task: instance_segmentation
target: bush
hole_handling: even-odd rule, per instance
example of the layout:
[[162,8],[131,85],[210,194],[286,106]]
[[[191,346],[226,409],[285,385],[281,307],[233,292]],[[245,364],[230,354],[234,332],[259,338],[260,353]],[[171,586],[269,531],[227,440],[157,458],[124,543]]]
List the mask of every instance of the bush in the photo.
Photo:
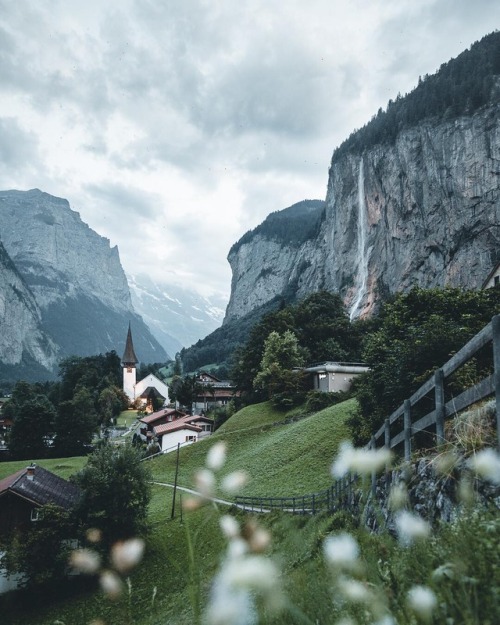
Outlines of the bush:
[[137,535],[144,532],[146,528],[147,507],[150,499],[150,471],[147,463],[141,463],[141,453],[131,446],[115,447],[104,445],[88,457],[88,464],[73,478],[84,492],[77,513],[87,527],[99,528],[103,533],[105,543]]
[[341,391],[333,393],[329,393],[313,390],[315,391],[309,391],[306,396],[306,408],[308,412],[318,412],[330,406],[333,406],[346,400],[349,398],[349,394]]

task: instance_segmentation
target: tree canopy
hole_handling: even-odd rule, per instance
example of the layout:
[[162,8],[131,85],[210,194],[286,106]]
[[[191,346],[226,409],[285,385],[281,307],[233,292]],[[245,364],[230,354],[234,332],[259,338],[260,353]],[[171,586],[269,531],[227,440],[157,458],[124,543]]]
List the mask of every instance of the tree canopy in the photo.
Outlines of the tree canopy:
[[88,457],[87,465],[74,476],[74,480],[83,489],[83,495],[76,513],[86,527],[94,527],[103,531],[104,541],[108,543],[116,540],[134,536],[142,533],[146,528],[147,508],[151,495],[149,466],[145,462],[140,462],[141,456],[139,452],[129,445],[114,447],[110,445],[102,445]]
[[[364,442],[401,403],[415,392],[426,380],[469,340],[485,326],[500,309],[500,289],[490,289],[478,291],[465,291],[459,288],[429,289],[415,288],[408,293],[396,296],[393,301],[385,304],[375,322],[376,327],[364,337],[363,360],[370,366],[370,370],[357,385],[357,394],[361,407],[361,413],[354,423],[360,442]],[[475,366],[481,368],[484,364],[478,360]],[[457,392],[460,383],[457,379]]]

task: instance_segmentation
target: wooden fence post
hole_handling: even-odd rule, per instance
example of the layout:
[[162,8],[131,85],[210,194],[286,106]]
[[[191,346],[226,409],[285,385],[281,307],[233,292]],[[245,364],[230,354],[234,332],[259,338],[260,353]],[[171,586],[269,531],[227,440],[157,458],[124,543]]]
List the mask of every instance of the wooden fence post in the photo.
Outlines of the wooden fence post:
[[495,315],[492,320],[492,338],[493,348],[494,370],[494,383],[496,403],[497,441],[499,451],[500,449],[500,315]]
[[[389,418],[386,418],[384,424],[384,445],[386,449],[390,451],[391,447],[390,422]],[[391,478],[390,465],[388,461],[385,468],[386,482],[386,489],[388,492],[391,482]]]
[[[377,484],[376,472],[373,470],[371,474],[371,488],[372,496],[375,497],[376,495],[376,482]],[[375,451],[376,447],[375,437],[373,435],[371,438],[370,446],[373,451]]]
[[436,441],[437,445],[442,445],[445,441],[444,431],[445,409],[444,384],[444,373],[442,369],[437,369],[434,374],[435,394],[435,403],[436,425]]
[[410,461],[411,457],[411,403],[409,399],[405,399],[404,402],[404,451],[405,461]]

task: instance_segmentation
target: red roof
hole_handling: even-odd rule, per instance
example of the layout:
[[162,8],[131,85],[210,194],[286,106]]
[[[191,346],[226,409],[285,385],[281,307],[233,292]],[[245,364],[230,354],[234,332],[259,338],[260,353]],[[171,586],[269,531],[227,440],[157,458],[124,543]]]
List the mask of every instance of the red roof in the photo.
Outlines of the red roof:
[[154,427],[154,432],[157,437],[180,429],[190,429],[194,431],[202,431],[201,427],[194,424],[194,422],[201,421],[213,423],[212,419],[198,415],[188,415],[171,422]]
[[182,418],[187,414],[176,409],[163,409],[153,413],[145,417],[140,419],[141,422],[145,424],[150,424],[160,419],[177,414]]

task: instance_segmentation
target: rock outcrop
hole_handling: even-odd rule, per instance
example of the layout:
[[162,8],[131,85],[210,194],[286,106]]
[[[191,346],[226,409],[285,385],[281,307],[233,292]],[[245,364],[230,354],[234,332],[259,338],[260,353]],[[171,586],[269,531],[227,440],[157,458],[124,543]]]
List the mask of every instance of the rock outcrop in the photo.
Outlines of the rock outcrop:
[[494,32],[475,43],[456,58],[442,64],[437,72],[420,80],[413,91],[388,103],[386,110],[380,109],[364,127],[353,133],[334,151],[329,172],[325,209],[317,232],[299,242],[284,238],[278,239],[256,229],[251,237],[247,233],[231,251],[228,258],[233,270],[233,287],[225,321],[245,316],[252,308],[278,297],[300,298],[320,289],[340,292],[353,318],[369,315],[389,295],[418,286],[425,288],[450,286],[479,289],[500,260],[500,32]]
[[43,330],[41,313],[32,293],[5,250],[4,246],[0,242],[0,351],[3,365],[8,367],[15,364],[19,373],[26,367],[38,363],[40,367],[50,371],[57,364],[58,348]]
[[387,295],[419,286],[426,288],[452,286],[479,289],[498,258],[500,247],[500,105],[496,103],[481,109],[472,115],[438,123],[428,120],[400,132],[392,145],[376,145],[357,154],[349,153],[333,158],[330,169],[325,211],[317,236],[298,245],[272,239],[259,232],[230,252],[228,259],[233,271],[232,291],[225,320],[238,318],[289,289],[297,297],[303,297],[320,289],[341,292],[352,317],[370,314]]
[[[0,239],[31,295],[31,300],[44,332],[58,348],[59,357],[74,355],[83,356],[115,350],[121,355],[129,320],[132,324],[138,356],[143,362],[161,362],[167,359],[166,353],[133,308],[125,274],[121,265],[117,247],[111,248],[108,240],[100,236],[82,221],[78,213],[72,211],[67,201],[35,189],[30,191],[0,191]],[[0,361],[6,363],[13,358],[4,349],[0,353]],[[8,316],[4,322],[7,329],[15,324],[15,317]],[[10,333],[5,340],[10,341]]]

